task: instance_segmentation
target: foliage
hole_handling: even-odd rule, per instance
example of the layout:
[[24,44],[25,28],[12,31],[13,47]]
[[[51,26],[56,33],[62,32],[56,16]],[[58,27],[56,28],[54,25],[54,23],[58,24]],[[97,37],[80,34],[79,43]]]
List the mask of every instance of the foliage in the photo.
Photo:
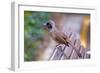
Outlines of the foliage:
[[36,55],[36,51],[38,46],[42,40],[44,36],[46,33],[44,29],[42,27],[43,23],[50,19],[51,19],[51,13],[45,12],[30,11],[24,11],[24,60],[27,61],[35,61],[37,56]]

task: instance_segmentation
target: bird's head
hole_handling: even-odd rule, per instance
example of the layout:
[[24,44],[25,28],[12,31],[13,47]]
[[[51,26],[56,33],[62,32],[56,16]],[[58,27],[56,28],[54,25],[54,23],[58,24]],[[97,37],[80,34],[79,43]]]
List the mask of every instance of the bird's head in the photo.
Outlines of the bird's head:
[[47,30],[50,32],[52,32],[55,28],[55,22],[52,20],[47,21],[45,24],[44,22],[44,26],[46,29]]

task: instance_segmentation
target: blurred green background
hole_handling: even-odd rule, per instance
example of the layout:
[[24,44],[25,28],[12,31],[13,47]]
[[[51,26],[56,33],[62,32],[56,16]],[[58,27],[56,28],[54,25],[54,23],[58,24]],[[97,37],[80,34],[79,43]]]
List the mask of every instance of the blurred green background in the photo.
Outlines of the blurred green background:
[[39,45],[40,45],[42,41],[44,36],[45,36],[46,32],[43,28],[43,23],[51,19],[51,13],[47,12],[43,12],[31,11],[24,11],[24,61],[34,61],[38,59],[36,59],[37,57],[37,53],[36,55],[37,51],[36,53],[38,46]]

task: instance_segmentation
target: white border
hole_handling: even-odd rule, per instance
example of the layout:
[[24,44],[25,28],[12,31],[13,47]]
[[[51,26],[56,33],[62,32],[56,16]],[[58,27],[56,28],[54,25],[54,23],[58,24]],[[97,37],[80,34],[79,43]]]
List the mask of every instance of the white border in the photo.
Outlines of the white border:
[[[18,2],[12,4],[12,6],[13,10],[12,8],[12,15],[15,17],[12,17],[12,21],[13,27],[12,26],[13,33],[12,31],[13,35],[13,40],[15,40],[11,42],[14,42],[11,44],[15,46],[12,47],[12,60],[11,69],[16,70],[21,70],[26,69],[24,70],[39,69],[46,69],[51,68],[53,69],[57,67],[57,68],[66,67],[64,68],[71,67],[81,67],[92,66],[96,65],[96,53],[97,49],[96,51],[94,40],[95,40],[94,34],[95,36],[95,29],[96,29],[94,24],[97,22],[95,22],[96,16],[95,18],[96,14],[96,9],[92,7],[84,7],[80,6],[82,7],[72,5],[68,6],[50,6],[38,5],[34,5],[31,3],[16,3]],[[24,62],[24,10],[31,11],[39,11],[54,12],[59,12],[72,13],[76,13],[91,14],[91,59],[70,60],[54,61],[48,61],[50,62],[46,61],[30,62]]]

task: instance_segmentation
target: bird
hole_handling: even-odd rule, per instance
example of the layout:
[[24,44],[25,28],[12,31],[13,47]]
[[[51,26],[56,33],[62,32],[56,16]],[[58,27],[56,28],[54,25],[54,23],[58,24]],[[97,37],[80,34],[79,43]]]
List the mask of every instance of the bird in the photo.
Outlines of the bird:
[[50,35],[57,43],[62,44],[63,44],[69,47],[69,45],[71,45],[78,55],[80,57],[82,57],[81,53],[76,49],[78,48],[74,46],[71,42],[70,38],[66,35],[65,36],[64,32],[60,31],[56,28],[55,23],[53,20],[51,20],[47,21],[47,22],[43,24],[44,28],[48,31]]

